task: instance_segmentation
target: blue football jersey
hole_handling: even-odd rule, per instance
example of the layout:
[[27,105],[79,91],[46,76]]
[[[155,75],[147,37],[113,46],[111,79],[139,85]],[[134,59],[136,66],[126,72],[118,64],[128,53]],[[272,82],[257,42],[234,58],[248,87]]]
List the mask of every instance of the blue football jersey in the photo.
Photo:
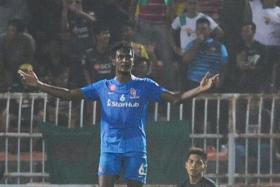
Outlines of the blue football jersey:
[[160,101],[160,97],[163,92],[166,92],[166,89],[162,88],[154,81],[148,78],[143,78],[133,77],[133,79],[126,83],[120,83],[117,79],[106,80],[102,80],[82,88],[81,90],[85,97],[85,99],[89,101],[100,100],[102,108],[101,117],[101,130],[100,134],[101,142],[101,152],[123,153],[132,152],[146,152],[146,142],[145,125],[147,113],[147,109],[149,102],[153,102]]

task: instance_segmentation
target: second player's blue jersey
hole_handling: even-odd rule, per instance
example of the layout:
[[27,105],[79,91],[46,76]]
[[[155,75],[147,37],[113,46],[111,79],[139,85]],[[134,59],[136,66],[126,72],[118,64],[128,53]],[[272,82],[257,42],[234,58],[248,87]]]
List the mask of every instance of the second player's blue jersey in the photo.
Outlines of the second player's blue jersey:
[[101,121],[101,130],[100,134],[101,142],[101,152],[123,153],[134,152],[146,152],[146,141],[145,126],[147,111],[147,107],[150,102],[160,101],[160,97],[163,92],[166,92],[166,90],[150,79],[133,77],[133,79],[126,83],[120,83],[117,79],[103,80],[81,88],[81,90],[84,95],[86,100],[92,101],[96,100],[100,100],[102,108]]

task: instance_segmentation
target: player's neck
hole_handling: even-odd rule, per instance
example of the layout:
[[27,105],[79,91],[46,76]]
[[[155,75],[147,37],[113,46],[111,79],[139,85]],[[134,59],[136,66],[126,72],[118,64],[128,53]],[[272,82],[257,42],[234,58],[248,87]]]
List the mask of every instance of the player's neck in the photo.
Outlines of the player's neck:
[[189,176],[189,180],[190,184],[196,184],[202,179],[202,175],[197,175],[199,176]]
[[133,76],[132,77],[131,73],[126,73],[128,74],[122,73],[117,73],[115,79],[119,81],[121,83],[125,83],[131,81]]

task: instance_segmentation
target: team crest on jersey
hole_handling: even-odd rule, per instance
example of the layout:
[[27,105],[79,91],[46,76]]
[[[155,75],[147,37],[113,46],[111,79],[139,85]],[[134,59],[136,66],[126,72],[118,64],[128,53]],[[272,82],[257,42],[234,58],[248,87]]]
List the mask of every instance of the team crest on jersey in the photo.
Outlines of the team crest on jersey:
[[116,91],[116,87],[117,89],[116,85],[112,84],[109,86],[110,93],[111,92],[112,92]]
[[130,98],[132,99],[136,99],[140,97],[138,95],[137,97],[137,93],[136,89],[132,88],[130,90],[130,96],[131,94]]

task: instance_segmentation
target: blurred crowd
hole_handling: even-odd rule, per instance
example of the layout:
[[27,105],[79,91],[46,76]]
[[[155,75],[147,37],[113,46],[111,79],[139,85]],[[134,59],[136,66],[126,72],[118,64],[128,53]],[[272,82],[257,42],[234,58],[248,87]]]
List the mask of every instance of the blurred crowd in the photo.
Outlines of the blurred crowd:
[[168,89],[175,90],[185,90],[197,86],[205,73],[213,74],[220,73],[221,77],[221,83],[215,91],[219,92],[244,93],[274,93],[279,91],[280,87],[279,65],[280,27],[280,15],[279,0],[93,0],[0,0],[0,74],[0,92],[23,92],[34,91],[22,86],[16,72],[21,64],[32,64],[34,70],[42,80],[51,84],[73,88],[77,88],[104,78],[111,78],[115,75],[110,49],[116,42],[125,40],[130,42],[135,51],[135,63],[133,73],[140,77],[151,77]]

